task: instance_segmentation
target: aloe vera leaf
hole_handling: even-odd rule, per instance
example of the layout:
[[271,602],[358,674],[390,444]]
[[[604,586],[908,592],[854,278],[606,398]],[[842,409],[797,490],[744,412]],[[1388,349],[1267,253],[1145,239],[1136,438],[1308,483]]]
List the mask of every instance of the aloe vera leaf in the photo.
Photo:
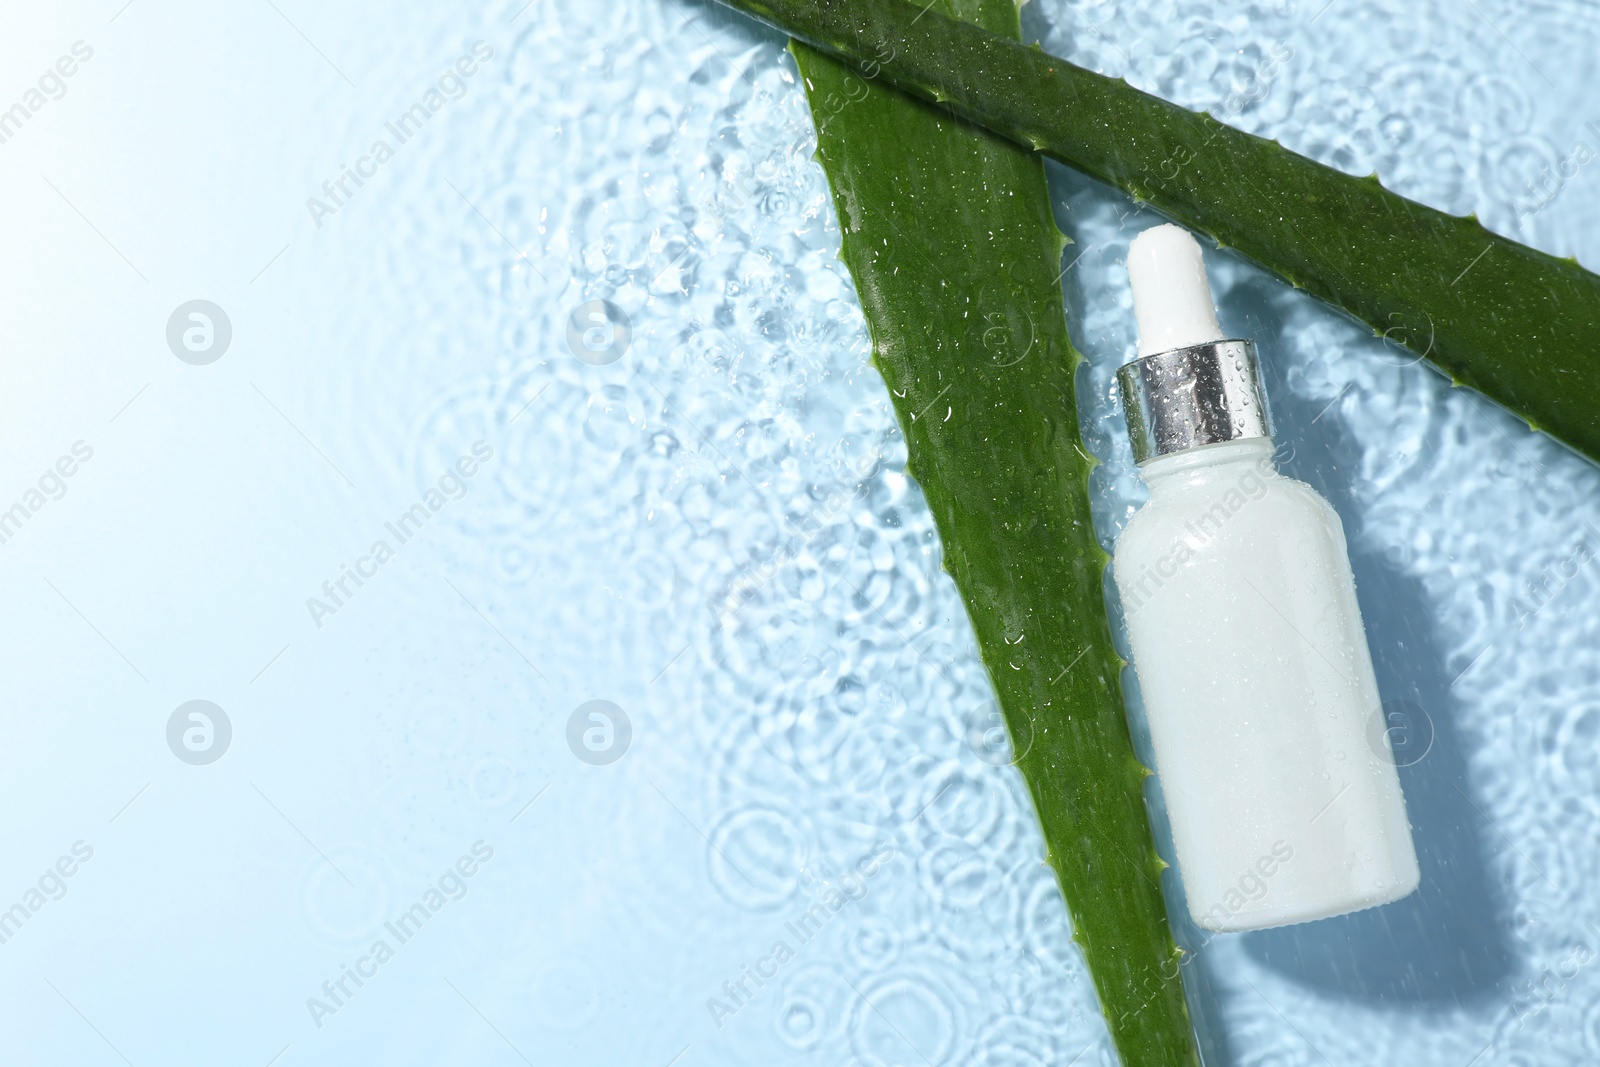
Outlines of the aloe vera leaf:
[[1473,216],[1451,216],[1390,193],[1374,177],[1354,178],[1219,122],[995,33],[900,0],[722,0],[853,66],[1119,188],[1364,322],[1389,342],[1408,347],[1463,385],[1472,387],[1592,459],[1600,459],[1600,358],[1596,358],[1600,311],[1600,278],[1571,259],[1548,256],[1485,230]]
[[[1133,752],[1121,698],[1120,669],[1104,610],[1102,579],[1107,557],[1097,542],[1089,510],[1088,479],[1093,463],[1080,444],[1072,371],[1084,359],[1070,344],[1057,272],[1065,240],[1054,225],[1042,161],[1021,147],[884,86],[799,43],[793,46],[818,131],[818,156],[827,174],[843,233],[841,254],[855,280],[871,335],[875,363],[886,381],[908,446],[909,468],[926,495],[943,543],[944,565],[962,594],[1043,829],[1044,839],[1115,1043],[1127,1064],[1187,1065],[1199,1063],[1159,884],[1162,864],[1153,845],[1141,792],[1147,772]],[[998,32],[1021,34],[1014,0],[941,0]]]

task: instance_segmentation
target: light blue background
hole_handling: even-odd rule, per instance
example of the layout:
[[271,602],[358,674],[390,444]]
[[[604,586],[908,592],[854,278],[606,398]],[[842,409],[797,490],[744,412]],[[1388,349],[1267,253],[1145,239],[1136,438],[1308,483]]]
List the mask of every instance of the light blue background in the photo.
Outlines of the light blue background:
[[[699,0],[415,5],[74,1],[7,11],[0,39],[0,108],[10,107],[78,40],[94,54],[0,151],[0,509],[15,503],[79,440],[94,456],[0,550],[5,743],[0,746],[0,908],[9,907],[79,840],[94,854],[0,949],[0,1042],[6,1062],[86,1064],[1097,1064],[1111,1055],[1021,781],[985,747],[991,695],[867,347],[801,92],[778,36]],[[1346,523],[1384,697],[1406,702],[1434,740],[1402,776],[1423,859],[1422,892],[1364,915],[1204,944],[1189,967],[1198,1023],[1217,1064],[1562,1064],[1600,1060],[1600,902],[1594,890],[1600,740],[1599,481],[1595,467],[1253,268],[1213,255],[1225,326],[1261,341],[1286,469],[1332,498]],[[1041,3],[1024,20],[1047,49],[1252,130],[1550,251],[1600,265],[1599,15],[1572,0],[1531,3]],[[1052,166],[1073,334],[1091,361],[1078,381],[1106,543],[1140,500],[1109,382],[1134,340],[1122,258],[1131,234],[1156,219],[1109,190]],[[306,605],[479,440],[495,457],[334,615],[316,625]],[[494,858],[319,1029],[306,1005],[479,840]],[[494,55],[338,212],[317,222],[305,206],[480,39]],[[589,298],[612,299],[632,321],[631,347],[607,367],[580,363],[566,345],[567,315]],[[181,363],[164,340],[169,314],[196,297],[226,309],[234,339],[213,365]],[[224,707],[234,736],[218,763],[186,765],[166,747],[167,717],[192,698]],[[573,709],[599,698],[626,710],[633,743],[615,764],[582,763],[566,741]],[[887,857],[818,936],[801,945],[786,926],[871,856]],[[717,1021],[706,1005],[784,938],[795,952],[747,1005]],[[720,625],[712,604],[738,582],[753,597]]]

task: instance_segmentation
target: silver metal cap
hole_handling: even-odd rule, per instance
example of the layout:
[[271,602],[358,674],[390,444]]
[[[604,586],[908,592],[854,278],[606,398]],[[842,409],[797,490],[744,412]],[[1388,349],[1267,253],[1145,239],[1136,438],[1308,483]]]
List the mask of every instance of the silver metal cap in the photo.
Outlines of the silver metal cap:
[[1224,340],[1151,355],[1122,366],[1117,375],[1136,463],[1215,443],[1272,435],[1270,417],[1260,385],[1260,374],[1254,344],[1247,340]]

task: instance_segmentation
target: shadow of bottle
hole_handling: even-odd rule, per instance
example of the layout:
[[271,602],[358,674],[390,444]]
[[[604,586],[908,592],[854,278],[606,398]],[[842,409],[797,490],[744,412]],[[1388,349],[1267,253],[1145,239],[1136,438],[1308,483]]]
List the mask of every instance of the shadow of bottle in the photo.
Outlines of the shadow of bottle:
[[1481,840],[1482,822],[1471,799],[1460,735],[1455,726],[1453,686],[1466,664],[1447,665],[1433,637],[1428,604],[1419,581],[1405,574],[1406,546],[1363,547],[1349,526],[1358,509],[1348,473],[1360,469],[1359,446],[1342,428],[1336,406],[1295,396],[1281,381],[1286,362],[1280,355],[1285,301],[1299,298],[1265,277],[1255,276],[1232,288],[1222,311],[1224,322],[1245,323],[1260,347],[1267,391],[1276,422],[1280,472],[1311,484],[1332,503],[1345,521],[1357,591],[1383,705],[1386,728],[1403,790],[1421,871],[1420,888],[1402,901],[1349,915],[1245,935],[1245,951],[1268,967],[1318,990],[1353,1000],[1450,1007],[1488,995],[1515,967],[1508,914],[1490,887]]

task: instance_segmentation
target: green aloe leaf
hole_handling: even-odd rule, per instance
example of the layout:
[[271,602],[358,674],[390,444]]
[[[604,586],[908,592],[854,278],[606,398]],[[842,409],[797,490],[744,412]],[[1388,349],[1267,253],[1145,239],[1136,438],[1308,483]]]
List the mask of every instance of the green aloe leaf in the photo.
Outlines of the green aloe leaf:
[[1600,359],[1596,358],[1596,330],[1600,325],[1600,277],[1569,260],[1546,255],[1484,230],[1473,217],[1450,216],[1388,192],[1374,179],[1348,176],[1266,141],[1021,44],[1014,35],[964,22],[902,0],[722,0],[833,56],[874,76],[1124,190],[1366,323],[1390,342],[1407,346],[1463,385],[1473,387],[1589,457],[1600,460]]
[[[1072,371],[1082,359],[1069,342],[1058,272],[1065,240],[1054,225],[1042,161],[1025,149],[890,88],[802,44],[792,49],[804,78],[843,235],[841,252],[861,295],[877,365],[889,387],[908,446],[910,472],[921,485],[939,529],[946,568],[962,594],[1042,826],[1044,838],[1115,1042],[1129,1065],[1186,1065],[1199,1063],[1159,884],[1162,863],[1154,850],[1142,795],[1145,776],[1130,740],[1101,588],[1105,563],[1089,514],[1088,479],[1093,463],[1080,444]],[[1014,0],[938,0],[995,32],[1021,35]]]

